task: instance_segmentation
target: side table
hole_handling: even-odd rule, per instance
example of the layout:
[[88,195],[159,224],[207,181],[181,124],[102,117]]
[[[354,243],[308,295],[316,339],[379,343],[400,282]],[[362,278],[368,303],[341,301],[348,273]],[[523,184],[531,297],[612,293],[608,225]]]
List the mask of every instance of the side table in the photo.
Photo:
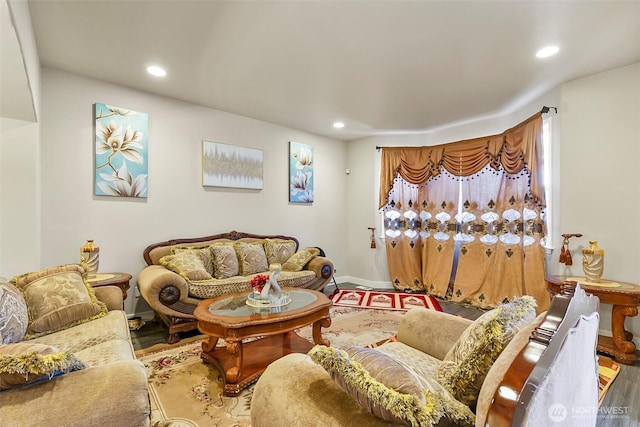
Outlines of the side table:
[[[613,283],[620,286],[601,286],[590,284],[580,283],[581,288],[599,298],[601,303],[612,304],[611,329],[613,337],[599,335],[598,340],[597,350],[608,355],[613,356],[616,361],[623,364],[633,365],[637,359],[635,352],[636,346],[632,340],[634,335],[624,327],[625,318],[637,316],[640,303],[640,286],[630,283],[602,279],[606,282]],[[561,292],[561,283],[566,280],[576,280],[572,277],[551,275],[546,277],[547,287],[552,296]]]
[[102,286],[113,285],[118,287],[122,290],[123,302],[127,297],[127,292],[130,287],[130,281],[133,277],[129,274],[120,272],[113,273],[98,273],[93,277],[88,278],[88,282],[90,283],[92,287],[98,287]]

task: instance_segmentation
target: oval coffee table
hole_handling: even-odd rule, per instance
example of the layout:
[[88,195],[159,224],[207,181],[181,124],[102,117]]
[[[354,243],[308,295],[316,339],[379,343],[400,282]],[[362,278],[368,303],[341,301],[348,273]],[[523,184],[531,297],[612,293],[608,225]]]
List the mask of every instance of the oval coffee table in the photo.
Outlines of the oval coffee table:
[[[231,294],[203,301],[195,309],[194,314],[198,321],[198,329],[209,337],[202,345],[203,351],[202,358],[204,362],[214,364],[223,375],[225,396],[236,396],[246,387],[256,382],[262,373],[270,363],[290,353],[307,353],[314,345],[297,335],[294,330],[308,325],[312,325],[314,343],[329,346],[329,341],[322,338],[321,328],[330,326],[329,309],[332,303],[323,293],[306,289],[284,288],[283,291],[289,292],[292,300],[289,304],[276,308],[255,308],[246,304],[248,292]],[[225,340],[226,346],[216,347],[220,338]]]

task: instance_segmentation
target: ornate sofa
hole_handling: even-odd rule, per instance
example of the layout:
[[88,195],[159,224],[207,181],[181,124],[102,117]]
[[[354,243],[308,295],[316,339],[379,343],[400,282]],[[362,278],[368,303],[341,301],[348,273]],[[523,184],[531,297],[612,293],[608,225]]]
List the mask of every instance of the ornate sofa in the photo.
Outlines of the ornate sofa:
[[4,426],[100,426],[115,425],[135,427],[147,427],[150,421],[150,407],[146,369],[135,357],[126,315],[122,308],[122,291],[116,286],[106,286],[94,289],[81,277],[84,271],[79,265],[65,265],[19,276],[6,283],[0,282],[0,424]]
[[[320,426],[450,426],[541,426],[546,425],[595,426],[598,406],[598,383],[596,347],[598,327],[598,297],[588,296],[578,286],[572,299],[573,288],[568,287],[565,294],[554,297],[548,312],[541,313],[534,321],[530,311],[519,320],[502,307],[483,314],[476,322],[432,310],[414,309],[407,312],[400,324],[396,340],[372,349],[357,347],[344,349],[316,346],[307,354],[290,354],[270,364],[255,386],[251,404],[252,427],[265,427],[291,425]],[[520,301],[515,304],[516,312],[524,307]]]
[[268,274],[270,265],[281,264],[283,270],[278,277],[279,284],[284,287],[299,287],[321,291],[333,277],[334,265],[328,258],[321,256],[319,248],[306,248],[299,250],[299,241],[294,237],[279,235],[261,235],[233,231],[204,237],[175,239],[152,244],[144,250],[143,255],[147,265],[138,275],[138,286],[141,294],[155,312],[157,317],[169,327],[169,344],[180,340],[179,333],[197,328],[197,321],[193,314],[195,308],[202,300],[230,293],[250,290],[250,280],[258,274]]

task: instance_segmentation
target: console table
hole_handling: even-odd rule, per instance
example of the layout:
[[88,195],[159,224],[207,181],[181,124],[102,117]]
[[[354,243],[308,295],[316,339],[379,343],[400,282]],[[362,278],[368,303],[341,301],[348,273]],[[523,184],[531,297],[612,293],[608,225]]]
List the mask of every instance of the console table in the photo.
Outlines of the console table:
[[[597,350],[601,352],[614,357],[616,361],[623,364],[632,365],[637,359],[635,352],[636,348],[632,333],[625,329],[624,323],[626,318],[638,315],[638,307],[640,303],[640,286],[630,283],[608,280],[604,282],[620,284],[617,286],[600,286],[581,282],[580,285],[585,291],[598,297],[601,303],[612,304],[611,327],[612,337],[600,335],[598,341]],[[553,275],[546,277],[547,287],[552,296],[561,293],[561,285],[564,280],[575,280],[575,277]]]

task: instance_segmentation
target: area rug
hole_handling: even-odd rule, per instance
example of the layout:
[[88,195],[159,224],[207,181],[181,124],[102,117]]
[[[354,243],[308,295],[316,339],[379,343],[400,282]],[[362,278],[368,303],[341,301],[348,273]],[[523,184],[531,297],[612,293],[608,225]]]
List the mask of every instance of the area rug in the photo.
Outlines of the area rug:
[[599,406],[601,406],[606,394],[610,387],[613,381],[617,376],[620,370],[620,366],[612,359],[606,356],[598,355],[598,361],[599,369],[598,367],[599,381]]
[[[196,337],[190,342],[183,342],[170,346],[166,345],[136,352],[137,357],[146,367],[149,379],[149,387],[152,412],[151,427],[194,427],[198,426],[235,427],[250,427],[250,406],[253,393],[253,385],[236,397],[226,397],[222,395],[223,385],[220,374],[216,368],[204,364],[200,359],[202,338]],[[351,345],[374,346],[389,339],[395,335],[403,312],[333,306],[331,310],[332,321],[330,327],[322,329],[323,337],[331,342],[331,346],[342,347]],[[296,331],[300,336],[311,341],[313,332],[309,326]],[[225,345],[222,339],[217,345]]]
[[332,298],[333,304],[339,306],[365,308],[372,308],[384,310],[390,310],[405,311],[412,308],[421,307],[441,311],[443,310],[437,300],[431,296],[423,294],[413,294],[397,292],[385,292],[352,290],[339,290]]

